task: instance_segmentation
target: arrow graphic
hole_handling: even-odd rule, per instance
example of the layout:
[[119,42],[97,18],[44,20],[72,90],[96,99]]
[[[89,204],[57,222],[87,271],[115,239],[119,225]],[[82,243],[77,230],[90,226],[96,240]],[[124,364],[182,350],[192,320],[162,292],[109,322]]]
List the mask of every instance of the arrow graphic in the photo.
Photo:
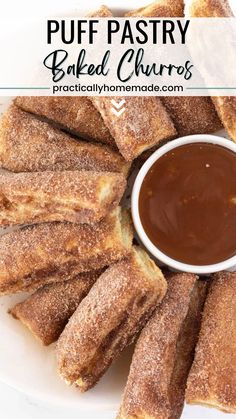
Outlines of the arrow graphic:
[[125,104],[125,100],[123,99],[118,102],[117,102],[113,99],[112,98],[111,103],[113,105],[111,109],[111,110],[114,115],[118,117],[122,115],[125,110],[125,107],[122,106]]

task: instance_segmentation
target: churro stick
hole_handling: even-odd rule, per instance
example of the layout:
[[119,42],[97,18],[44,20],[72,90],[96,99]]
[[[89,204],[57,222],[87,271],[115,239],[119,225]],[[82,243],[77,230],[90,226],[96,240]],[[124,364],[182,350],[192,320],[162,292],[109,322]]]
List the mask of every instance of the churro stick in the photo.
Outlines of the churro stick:
[[[136,346],[133,357],[120,411],[118,417],[120,419],[159,419],[178,418],[182,409],[184,394],[184,387],[195,341],[195,337],[192,330],[191,336],[185,336],[185,330],[191,327],[185,326],[184,321],[188,318],[188,322],[192,323],[196,333],[198,328],[200,302],[193,300],[193,306],[188,317],[188,312],[190,305],[191,297],[198,296],[198,291],[193,293],[194,285],[196,281],[196,276],[191,274],[183,273],[174,273],[166,275],[168,286],[167,293],[162,303],[156,310],[148,323],[141,333]],[[178,394],[174,394],[176,383],[182,387],[178,389]],[[181,353],[181,348],[188,348],[186,353]],[[186,347],[189,343],[191,348]],[[178,372],[177,368],[183,370]],[[181,337],[181,330],[183,333]],[[179,342],[179,335],[181,338]]]
[[[215,132],[223,127],[222,125],[210,98],[206,97],[173,97],[169,96],[161,98],[174,123],[176,130],[180,136],[194,134]],[[184,17],[184,0],[157,0],[156,2],[152,3],[146,7],[127,13],[126,16],[155,17]]]
[[232,140],[236,142],[236,98],[231,96],[225,96],[223,97],[212,97],[213,102],[220,118],[225,128]]
[[[191,17],[208,17],[213,18],[215,17],[220,18],[233,17],[233,13],[227,0],[193,0],[190,4],[189,12]],[[224,96],[225,97],[212,97],[212,99],[218,114],[225,128],[232,139],[236,142],[236,98]]]
[[29,224],[34,223],[56,221],[66,221],[80,223],[94,223],[99,221],[118,205],[124,192],[126,184],[125,178],[122,174],[106,172],[89,172],[83,171],[49,172],[22,173],[0,173],[0,225]]
[[194,358],[194,353],[198,338],[202,319],[202,313],[209,286],[209,280],[198,280],[195,285],[192,291],[187,315],[181,328],[178,338],[174,365],[170,383],[170,389],[169,393],[170,401],[170,419],[177,419],[181,417],[182,411],[184,406],[185,392],[188,375]]
[[99,269],[104,267],[124,257],[129,253],[133,236],[133,230],[129,214],[119,207],[98,223],[93,225],[83,224],[61,223],[46,223],[22,228],[0,237],[0,294],[7,294],[19,292],[25,290],[34,290],[45,284],[55,281],[67,279],[79,273]]
[[120,172],[127,174],[129,167],[122,157],[116,152],[106,146],[75,140],[68,135],[46,123],[12,105],[4,115],[1,120],[0,127],[0,165],[4,168],[15,172],[52,170],[52,171],[75,170],[84,170],[101,171]]
[[43,345],[49,345],[58,339],[68,321],[82,300],[87,294],[94,283],[103,271],[93,271],[91,272],[83,273],[69,280],[46,285],[38,290],[24,301],[17,304],[8,311],[13,315],[13,317],[20,320],[33,334]]
[[179,136],[183,136],[195,134],[203,134],[215,132],[223,128],[223,127],[211,100],[211,98],[207,97],[186,97],[163,97],[162,99],[166,108],[170,113],[173,120]]
[[[131,161],[139,155],[145,150],[150,148],[154,145],[159,143],[161,140],[173,137],[176,133],[174,126],[164,107],[158,98],[146,97],[94,97],[90,98],[102,117],[111,134],[114,138],[120,152],[127,161]],[[118,118],[113,114],[111,104],[112,99],[121,101],[125,99],[125,111]],[[97,11],[93,12],[90,16],[95,17],[112,17],[111,11],[104,6]]]
[[94,107],[89,99],[85,97],[69,97],[65,96],[61,97],[34,97],[27,96],[23,97],[16,97],[15,104],[25,111],[44,117],[49,121],[59,125],[58,126],[80,137],[100,142],[114,146],[115,144],[98,111]]
[[228,272],[221,272],[213,276],[213,281],[211,285],[204,309],[202,324],[199,339],[196,349],[194,362],[189,375],[187,386],[186,397],[187,403],[213,407],[229,413],[236,413],[236,353],[235,349],[236,343],[236,272],[232,273]]
[[113,114],[111,104],[112,99],[117,100],[117,97],[93,97],[91,99],[101,114],[106,124],[115,140],[120,152],[127,161],[131,161],[144,151],[158,144],[163,140],[172,138],[176,135],[176,131],[170,117],[160,99],[153,97],[119,97],[119,101],[125,100],[125,110],[118,118]]
[[132,343],[154,309],[164,296],[166,289],[166,282],[160,270],[144,251],[139,248],[133,248],[131,255],[127,258],[109,268],[98,280],[71,318],[58,341],[57,352],[58,371],[62,378],[69,384],[76,384],[79,388],[83,392],[94,386],[112,362],[128,344]]

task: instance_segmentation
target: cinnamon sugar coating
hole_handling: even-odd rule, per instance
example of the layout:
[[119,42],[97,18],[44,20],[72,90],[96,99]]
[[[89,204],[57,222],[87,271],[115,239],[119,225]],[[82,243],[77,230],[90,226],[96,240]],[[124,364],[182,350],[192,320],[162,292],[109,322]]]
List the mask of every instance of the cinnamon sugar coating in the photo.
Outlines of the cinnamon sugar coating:
[[202,314],[210,282],[208,279],[196,281],[192,291],[187,314],[180,330],[177,343],[174,366],[169,387],[170,407],[171,412],[170,415],[170,419],[180,419],[184,407],[185,393],[187,380],[190,369],[193,362],[195,349],[198,340],[202,317]]
[[133,235],[133,230],[129,214],[124,210],[122,211],[119,207],[100,222],[93,225],[84,224],[60,223],[45,223],[23,228],[4,235],[0,237],[0,294],[9,294],[19,292],[25,290],[34,290],[45,284],[56,281],[67,279],[79,273],[99,269],[109,265],[124,257],[130,252]]
[[[191,17],[206,17],[213,18],[211,17],[221,18],[234,17],[228,1],[226,0],[192,0],[189,11]],[[224,127],[228,133],[231,138],[236,142],[236,97],[212,97],[212,99],[219,117]]]
[[[118,118],[112,113],[111,106],[111,100],[117,97],[91,97],[92,102],[100,113],[106,125],[115,141],[120,152],[127,161],[132,161],[144,151],[154,146],[164,139],[169,139],[174,137],[176,132],[171,119],[160,100],[152,97],[119,97],[119,101],[125,99],[125,111]],[[112,17],[112,13],[105,6],[105,12],[102,7],[100,11],[93,12],[92,16],[100,16]]]
[[157,0],[150,4],[141,8],[131,11],[125,14],[125,16],[130,17],[135,17],[139,16],[148,17],[166,17],[183,16],[184,14],[184,4],[183,0]]
[[213,275],[213,279],[205,305],[201,329],[198,343],[196,349],[195,358],[189,376],[187,386],[186,397],[187,403],[213,407],[229,413],[236,413],[236,353],[235,349],[236,341],[236,272],[222,272]]
[[236,142],[236,98],[234,97],[212,97],[213,102],[220,118],[224,126],[224,127],[233,141]]
[[110,267],[97,281],[71,318],[58,341],[57,348],[57,358],[59,374],[69,384],[76,384],[82,392],[94,386],[110,365],[128,344],[132,343],[154,309],[164,296],[166,289],[166,282],[160,270],[142,249],[134,248],[131,255],[127,258]]
[[126,187],[126,182],[124,176],[118,173],[100,172],[73,171],[59,172],[46,172],[22,173],[0,173],[0,225],[29,224],[34,223],[56,221],[66,221],[80,223],[94,223],[99,221],[118,205]]
[[57,340],[69,319],[100,275],[103,271],[93,271],[80,274],[73,278],[66,281],[58,282],[49,284],[39,289],[33,294],[22,302],[17,304],[9,310],[13,317],[20,320],[33,334],[43,345],[49,345]]
[[62,128],[79,136],[80,137],[100,142],[111,145],[115,144],[98,111],[94,107],[89,99],[85,97],[73,96],[74,97],[64,96],[60,96],[54,97],[48,96],[34,97],[27,96],[23,97],[16,97],[15,104],[24,110],[40,116],[44,117],[49,121],[56,123]]
[[7,111],[3,116],[0,123],[0,166],[13,172],[41,171],[50,170],[54,171],[73,170],[105,171],[116,172],[121,172],[126,175],[130,167],[119,154],[106,146],[86,142],[74,139],[70,136],[57,129],[53,128],[50,124],[41,121],[32,115],[19,109],[15,105],[11,105]]
[[119,97],[119,100],[125,99],[125,111],[117,118],[112,112],[110,103],[111,99],[118,99],[115,97],[93,97],[91,99],[94,104],[101,114],[105,122],[116,142],[118,148],[120,152],[127,161],[131,161],[144,151],[156,145],[165,139],[170,139],[176,135],[176,131],[169,115],[159,98],[155,97]]
[[[124,394],[123,399],[118,417],[120,419],[159,419],[178,418],[182,410],[184,394],[184,388],[187,373],[191,359],[195,337],[185,336],[184,332],[180,335],[181,331],[185,328],[189,329],[189,325],[184,326],[184,322],[188,313],[190,302],[197,276],[186,273],[170,273],[164,275],[167,279],[168,286],[166,295],[141,333],[136,345]],[[193,325],[195,321],[198,323],[199,309],[200,304],[197,303],[189,316],[188,321]],[[188,348],[186,353],[182,353],[180,348],[185,349],[189,343],[191,347],[190,353]],[[175,394],[175,389],[177,383],[181,386]],[[181,335],[181,341],[177,341]]]
[[195,134],[199,134],[212,133],[217,131],[223,128],[222,124],[219,118],[212,102],[211,98],[202,96],[198,97],[172,97],[162,97],[163,102],[170,114],[172,118],[177,131],[179,136],[183,136]]
[[[208,97],[173,97],[170,96],[166,97],[160,97],[170,115],[179,136],[182,136],[194,134],[201,134],[215,132],[223,127],[217,115],[216,111],[210,98]],[[134,11],[127,14],[127,16],[156,17],[184,17],[184,0],[179,0],[175,1],[171,0],[159,0],[146,7]]]

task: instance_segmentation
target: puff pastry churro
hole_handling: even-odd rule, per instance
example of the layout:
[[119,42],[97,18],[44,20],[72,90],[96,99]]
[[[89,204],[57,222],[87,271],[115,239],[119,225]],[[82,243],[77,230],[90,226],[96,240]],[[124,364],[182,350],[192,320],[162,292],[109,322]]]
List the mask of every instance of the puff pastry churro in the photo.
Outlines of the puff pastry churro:
[[185,393],[186,385],[188,376],[194,357],[194,353],[198,338],[202,319],[202,313],[209,286],[209,281],[205,280],[197,280],[192,291],[187,314],[185,318],[178,337],[175,359],[170,385],[170,419],[180,419],[184,405]]
[[141,333],[135,349],[120,411],[118,415],[118,419],[142,419],[146,418],[153,419],[176,419],[180,417],[183,408],[185,387],[189,369],[190,369],[199,328],[202,308],[206,292],[206,284],[198,283],[195,275],[184,273],[173,273],[166,275],[168,286],[167,293],[163,301],[157,309]]
[[[174,126],[170,118],[160,100],[156,98],[146,97],[120,97],[119,100],[125,99],[125,112],[118,118],[112,113],[111,102],[112,99],[118,99],[115,97],[92,97],[92,102],[100,113],[106,125],[114,139],[120,152],[127,161],[132,161],[144,151],[150,148],[161,141],[173,137],[176,133]],[[112,14],[107,7],[102,7],[88,16],[94,17],[112,17]]]
[[[177,131],[180,136],[195,134],[214,132],[222,128],[222,125],[218,117],[210,98],[206,97],[173,97],[169,96],[160,98],[169,112],[173,121]],[[146,17],[184,17],[184,0],[158,0],[146,7],[126,13],[126,16],[135,17],[135,16]]]
[[[172,138],[176,133],[173,123],[159,99],[150,97],[120,97],[119,100],[125,99],[125,112],[118,118],[114,117],[111,108],[111,100],[117,97],[93,97],[91,100],[101,115],[106,125],[114,138],[120,152],[127,161],[131,161],[144,151],[159,143],[162,140]],[[97,11],[89,15],[91,16],[108,17],[112,17],[110,10],[103,6]]]
[[76,384],[82,392],[94,386],[112,362],[128,344],[132,343],[135,337],[145,323],[157,304],[164,296],[166,289],[166,282],[160,270],[142,249],[134,248],[130,256],[126,259],[112,266],[100,277],[87,296],[82,302],[71,318],[58,341],[57,350],[58,369],[61,376],[68,384]]
[[112,135],[114,138],[120,152],[127,161],[131,161],[144,151],[158,144],[163,140],[170,139],[176,135],[176,131],[172,122],[164,106],[158,98],[154,97],[119,97],[119,101],[123,99],[125,100],[125,111],[117,119],[112,112],[111,99],[116,99],[116,97],[92,97],[92,101],[101,114]]
[[[104,121],[115,141],[120,152],[127,161],[131,161],[139,155],[145,150],[150,148],[162,140],[173,137],[176,132],[172,122],[164,107],[158,99],[149,97],[131,97],[119,98],[119,101],[125,99],[125,112],[118,118],[114,117],[111,108],[111,100],[117,97],[92,97],[92,102],[100,113]],[[91,17],[113,17],[111,12],[107,7],[103,6],[89,15]]]
[[15,104],[24,110],[40,116],[44,117],[49,121],[56,123],[60,127],[81,137],[86,139],[90,139],[114,146],[115,144],[98,111],[94,107],[89,99],[85,97],[49,97],[51,96],[43,97],[16,97]]
[[58,339],[67,322],[78,306],[103,271],[94,271],[80,274],[73,278],[66,281],[48,284],[38,290],[24,301],[17,304],[9,311],[13,316],[15,318],[20,320],[25,325],[26,325],[36,338],[40,340],[42,344],[49,345]]
[[235,350],[236,334],[236,272],[232,273],[228,272],[222,272],[214,275],[204,309],[201,329],[198,343],[196,349],[195,359],[189,375],[187,386],[186,397],[187,403],[205,405],[205,406],[214,407],[229,413],[236,413],[236,354]]
[[34,290],[47,283],[67,279],[79,273],[99,269],[104,267],[124,257],[129,253],[133,236],[133,230],[130,217],[126,210],[122,210],[118,207],[104,219],[98,223],[93,225],[84,224],[60,223],[45,223],[23,228],[4,235],[0,239],[0,294],[8,294],[25,290]]
[[93,223],[97,222],[118,205],[125,189],[126,183],[124,176],[118,173],[100,172],[73,171],[59,172],[46,172],[22,173],[0,173],[0,225],[4,225],[25,224],[54,221],[66,221],[80,223]]
[[53,170],[51,171],[76,170],[84,170],[101,171],[120,172],[127,174],[129,166],[119,154],[106,146],[75,140],[68,135],[46,123],[12,105],[4,115],[1,120],[0,127],[0,165],[4,168],[16,172]]
[[[222,18],[233,17],[233,13],[227,0],[194,0],[190,3],[189,12],[191,17],[210,17]],[[236,142],[236,97],[231,97],[224,96],[220,97],[212,97],[212,99],[218,114],[225,128],[229,134],[232,139]]]

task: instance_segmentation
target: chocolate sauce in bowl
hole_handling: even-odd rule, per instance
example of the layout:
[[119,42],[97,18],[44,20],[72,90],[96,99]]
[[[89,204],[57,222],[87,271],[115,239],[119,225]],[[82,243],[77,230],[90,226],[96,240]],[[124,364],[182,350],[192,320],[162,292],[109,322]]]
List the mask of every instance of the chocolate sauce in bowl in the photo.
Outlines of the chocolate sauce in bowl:
[[178,147],[168,152],[156,161],[147,174],[141,187],[139,199],[139,209],[141,221],[146,234],[156,247],[168,256],[178,261],[193,265],[208,265],[218,263],[228,259],[236,254],[236,154],[232,151],[219,145],[207,143],[193,143]]

